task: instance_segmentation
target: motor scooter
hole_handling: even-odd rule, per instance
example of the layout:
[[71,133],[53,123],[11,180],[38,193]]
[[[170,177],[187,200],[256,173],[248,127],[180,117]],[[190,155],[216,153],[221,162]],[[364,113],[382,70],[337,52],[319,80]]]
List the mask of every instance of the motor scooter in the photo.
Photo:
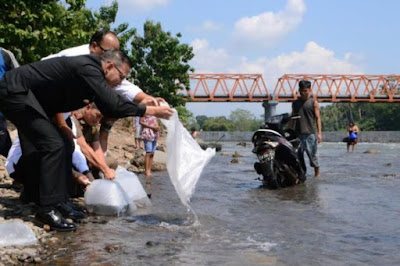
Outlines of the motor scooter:
[[302,148],[294,130],[285,128],[288,122],[292,119],[297,119],[300,117],[290,117],[288,113],[274,116],[269,119],[253,134],[252,141],[254,148],[252,151],[257,157],[259,161],[254,164],[255,171],[263,178],[259,178],[265,187],[272,189],[282,188],[291,186],[302,183],[306,180],[306,166],[304,160],[304,153]]

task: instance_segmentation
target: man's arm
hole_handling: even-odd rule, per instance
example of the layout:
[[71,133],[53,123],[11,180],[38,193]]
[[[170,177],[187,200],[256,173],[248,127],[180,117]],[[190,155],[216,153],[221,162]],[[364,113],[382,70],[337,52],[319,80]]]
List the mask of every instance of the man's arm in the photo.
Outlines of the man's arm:
[[[160,97],[156,97],[156,98],[145,93],[145,92],[141,91],[136,94],[133,100],[133,102],[147,105],[148,104],[153,104],[158,107],[160,101],[161,102],[165,102],[165,100],[164,99]],[[99,139],[100,143],[103,153],[107,152],[108,146],[108,141],[109,133],[111,129],[112,125],[111,121],[110,124],[107,120],[106,122],[102,123],[100,128]],[[133,124],[135,124],[135,116],[133,119]]]
[[113,169],[109,168],[104,157],[104,154],[101,152],[95,152],[92,147],[88,144],[83,136],[77,138],[77,142],[81,149],[83,153],[91,165],[97,169],[98,169],[104,173],[106,179],[114,179],[115,177],[115,172]]
[[320,113],[319,105],[318,101],[315,101],[314,105],[315,111],[316,120],[317,132],[317,139],[318,143],[322,142],[322,126],[321,122]]

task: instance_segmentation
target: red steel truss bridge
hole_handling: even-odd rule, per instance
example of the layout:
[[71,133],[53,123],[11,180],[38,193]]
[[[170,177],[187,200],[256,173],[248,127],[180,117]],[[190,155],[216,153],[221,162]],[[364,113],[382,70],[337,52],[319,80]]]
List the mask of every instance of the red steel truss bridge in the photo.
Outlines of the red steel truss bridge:
[[191,82],[191,90],[179,92],[188,100],[194,102],[260,102],[274,100],[280,102],[290,102],[296,100],[298,96],[298,84],[300,80],[305,79],[311,81],[312,85],[313,97],[321,102],[400,102],[400,75],[365,75],[361,74],[357,75],[339,74],[286,74],[277,80],[272,95],[268,90],[263,78],[261,74],[189,74]]

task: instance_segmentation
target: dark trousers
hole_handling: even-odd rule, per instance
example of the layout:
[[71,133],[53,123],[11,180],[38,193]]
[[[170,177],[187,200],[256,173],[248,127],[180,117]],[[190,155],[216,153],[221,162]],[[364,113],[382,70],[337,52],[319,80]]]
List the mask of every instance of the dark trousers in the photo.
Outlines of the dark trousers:
[[7,128],[6,120],[4,118],[0,118],[0,154],[4,156],[5,157],[7,157],[8,153],[12,143],[11,142],[10,136],[8,131]]
[[[39,204],[42,206],[51,206],[65,201],[69,198],[68,193],[68,188],[71,182],[72,157],[67,154],[72,154],[70,145],[65,145],[65,140],[55,126],[49,120],[39,103],[30,91],[26,94],[11,94],[7,93],[4,82],[0,82],[0,109],[9,120],[17,127],[20,137],[22,151],[23,155],[30,155],[34,154],[37,165],[37,169],[31,173],[37,173],[37,182],[39,193]],[[30,178],[27,175],[23,178]]]

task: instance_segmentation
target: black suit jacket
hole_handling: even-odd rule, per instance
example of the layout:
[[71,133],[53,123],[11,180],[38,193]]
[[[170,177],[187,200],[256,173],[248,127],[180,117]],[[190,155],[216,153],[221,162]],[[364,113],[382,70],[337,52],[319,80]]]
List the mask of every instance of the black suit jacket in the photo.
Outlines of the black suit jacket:
[[[7,72],[4,78],[7,85],[7,92],[10,96],[14,94],[28,94],[27,100],[26,104],[43,114],[42,108],[47,115],[51,115],[60,112],[66,112],[76,110],[84,106],[89,102],[95,102],[102,114],[109,117],[119,118],[130,116],[143,116],[146,110],[145,106],[130,102],[122,98],[114,91],[109,86],[106,81],[99,57],[95,55],[84,55],[73,57],[60,57],[28,64]],[[32,92],[35,97],[28,97]]]

